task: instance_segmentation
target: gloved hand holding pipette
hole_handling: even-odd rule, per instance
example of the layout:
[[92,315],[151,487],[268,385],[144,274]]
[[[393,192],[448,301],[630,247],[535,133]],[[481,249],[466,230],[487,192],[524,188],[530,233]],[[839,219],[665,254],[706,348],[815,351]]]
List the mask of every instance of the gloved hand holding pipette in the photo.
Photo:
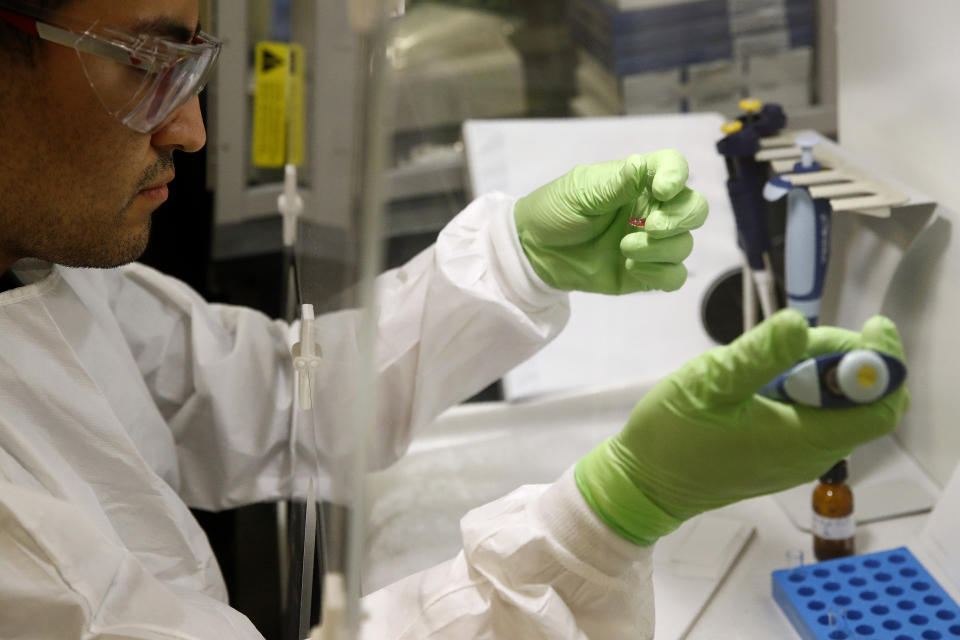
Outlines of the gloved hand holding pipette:
[[622,537],[647,547],[692,516],[750,497],[775,492],[814,479],[861,444],[891,432],[910,402],[905,385],[875,402],[846,408],[828,409],[779,402],[756,394],[765,384],[801,360],[823,354],[868,348],[903,360],[902,346],[894,323],[883,317],[870,318],[859,333],[832,327],[810,328],[800,312],[784,309],[728,345],[715,348],[694,359],[661,381],[638,403],[623,430],[594,449],[577,464],[575,474],[578,487],[595,512]]
[[[687,272],[682,263],[692,250],[693,240],[690,231],[701,226],[707,217],[708,206],[704,196],[685,186],[688,176],[687,162],[678,151],[667,150],[641,155],[633,155],[623,160],[580,166],[519,200],[515,208],[516,227],[525,253],[537,274],[548,284],[559,289],[615,294],[652,290],[674,291],[685,283]],[[645,220],[643,232],[630,224],[630,219]]]

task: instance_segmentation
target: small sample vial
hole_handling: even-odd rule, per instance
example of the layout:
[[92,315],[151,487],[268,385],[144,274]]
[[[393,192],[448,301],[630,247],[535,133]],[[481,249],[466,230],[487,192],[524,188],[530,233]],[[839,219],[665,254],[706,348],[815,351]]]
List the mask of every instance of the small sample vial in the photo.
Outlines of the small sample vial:
[[854,520],[853,513],[854,505],[852,489],[846,484],[847,474],[847,460],[841,460],[820,477],[820,483],[814,490],[812,497],[812,529],[814,536],[813,545],[815,557],[821,561],[854,554]]
[[791,569],[802,569],[804,565],[804,552],[799,549],[790,549],[786,551],[787,567]]

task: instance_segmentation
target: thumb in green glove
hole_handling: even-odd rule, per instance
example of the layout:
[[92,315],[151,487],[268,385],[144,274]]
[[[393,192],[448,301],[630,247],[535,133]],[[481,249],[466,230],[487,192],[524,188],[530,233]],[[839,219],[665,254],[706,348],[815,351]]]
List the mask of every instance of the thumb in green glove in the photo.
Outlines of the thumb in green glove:
[[640,545],[650,545],[694,515],[750,497],[779,491],[816,478],[858,445],[891,432],[908,406],[909,396],[905,386],[876,402],[851,408],[827,409],[781,403],[755,394],[765,384],[801,360],[823,354],[858,349],[873,349],[903,359],[902,345],[893,322],[879,315],[866,322],[861,333],[830,327],[809,328],[802,315],[793,310],[779,312],[732,343],[703,353],[660,382],[637,404],[623,430],[582,458],[574,470],[577,484],[588,503],[618,534]]
[[[684,186],[689,175],[687,162],[678,151],[666,150],[643,155],[635,154],[623,160],[580,166],[517,201],[514,213],[519,237],[525,253],[536,273],[547,283],[559,289],[618,294],[657,289],[669,291],[677,289],[686,281],[687,272],[682,263],[692,250],[693,240],[690,231],[701,226],[707,217],[708,206],[704,196]],[[645,218],[645,228],[640,232],[628,223],[631,218]]]

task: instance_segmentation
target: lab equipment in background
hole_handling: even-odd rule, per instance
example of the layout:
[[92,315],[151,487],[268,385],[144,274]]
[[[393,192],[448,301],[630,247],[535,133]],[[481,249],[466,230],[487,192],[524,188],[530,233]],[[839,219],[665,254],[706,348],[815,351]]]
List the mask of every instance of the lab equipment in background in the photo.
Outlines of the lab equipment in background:
[[737,112],[739,99],[752,94],[794,109],[813,105],[813,51],[817,19],[813,0],[760,0],[747,3],[730,0],[657,0],[642,3],[607,0],[570,0],[568,21],[571,34],[578,47],[576,73],[578,94],[571,103],[571,111],[578,115],[591,116],[698,111],[718,111],[730,117]]
[[812,493],[812,515],[813,549],[815,557],[821,561],[852,555],[854,551],[854,499],[852,490],[847,483],[847,460],[841,460],[819,478],[819,483]]
[[[365,109],[366,83],[383,82],[368,60],[374,49],[385,59],[383,47],[359,36],[351,19],[382,2],[315,2],[311,0],[223,0],[213,3],[214,30],[223,36],[229,50],[210,90],[211,187],[216,191],[212,279],[218,300],[254,307],[275,318],[292,319],[303,302],[312,304],[317,315],[364,306],[359,297],[369,261],[379,263],[381,247],[366,244],[371,209],[358,200],[379,198],[383,170],[376,160],[383,148],[368,152],[367,145],[382,145],[381,118]],[[301,638],[302,616],[288,610],[290,601],[305,610],[308,585],[303,578],[302,546],[311,544],[307,534],[307,482],[302,482],[294,499],[267,506],[269,514],[242,507],[230,536],[231,547],[217,549],[243,559],[241,563],[222,553],[220,559],[230,584],[231,602],[255,622],[267,638]],[[346,497],[341,505],[324,504],[325,569],[346,572],[339,584],[353,585],[344,557],[351,521]],[[286,74],[261,87],[278,90],[302,72],[302,102],[296,85],[285,90],[286,102],[255,105],[257,46],[261,43],[291,43],[287,61],[261,47],[260,70]],[[268,112],[284,115],[284,122],[273,119],[270,167],[259,167],[250,135],[254,120]],[[339,427],[350,432],[351,424],[324,427],[323,437],[353,436],[330,432]],[[358,609],[346,596],[349,619]],[[314,582],[312,597],[316,605],[321,591]],[[299,46],[303,46],[302,65],[295,66]],[[302,159],[296,173],[287,167]],[[358,422],[368,407],[358,407]],[[292,265],[297,266],[296,277],[289,275]],[[364,119],[378,117],[376,126]],[[379,239],[378,228],[368,235]]]
[[519,2],[423,2],[413,4],[399,23],[390,53],[397,99],[391,166],[388,171],[390,204],[388,216],[388,266],[398,266],[428,246],[442,227],[470,201],[466,189],[461,124],[470,118],[566,117],[568,101],[573,92],[573,47],[555,0],[523,0]]
[[498,117],[521,116],[526,110],[522,57],[510,44],[510,38],[520,26],[520,20],[516,17],[436,3],[428,3],[414,8],[398,23],[396,37],[391,46],[391,63],[395,69],[397,109],[394,125],[398,132],[411,131],[425,132],[440,127],[456,127],[468,117]]
[[901,361],[887,354],[871,350],[862,349],[846,352],[827,354],[805,360],[792,367],[762,388],[758,394],[778,401],[830,408],[847,407],[874,401],[894,391],[901,386],[906,377],[906,368]]
[[[272,8],[270,34],[273,40],[257,42],[254,51],[254,89],[252,119],[251,158],[254,166],[262,168],[284,168],[283,189],[277,198],[276,207],[282,218],[283,267],[281,278],[283,318],[290,323],[296,319],[299,295],[296,253],[299,218],[304,208],[297,182],[297,168],[305,160],[305,59],[303,46],[289,41],[291,33],[291,3],[275,2]],[[277,513],[280,589],[284,637],[294,640],[305,638],[310,630],[315,568],[319,567],[316,552],[324,543],[318,536],[318,518],[322,517],[317,499],[316,480],[319,476],[319,448],[316,441],[317,422],[312,405],[313,378],[320,364],[313,333],[314,308],[310,303],[300,306],[300,340],[294,348],[293,361],[298,379],[296,410],[292,418],[294,430],[308,430],[311,434],[308,454],[316,471],[308,480],[305,494],[293,496],[277,504]],[[297,486],[295,479],[291,478],[290,486]]]
[[[831,217],[830,204],[826,199],[812,197],[809,190],[803,187],[794,187],[789,179],[776,176],[763,187],[763,196],[769,201],[775,201],[787,195],[787,211],[784,259],[784,277],[788,305],[804,314],[813,327],[817,324],[820,314],[823,290],[829,261]],[[821,171],[821,165],[814,160],[813,149],[819,140],[815,134],[807,132],[796,136],[796,143],[801,149],[801,160],[794,165],[794,175]]]
[[943,639],[960,637],[960,608],[947,592],[907,547],[860,556],[833,559],[795,569],[775,570],[772,575],[772,595],[803,640],[855,640],[859,638],[918,638]]
[[742,287],[743,313],[743,329],[748,329],[756,324],[754,291],[756,291],[764,317],[769,317],[777,309],[774,277],[770,258],[771,248],[766,209],[762,194],[765,169],[753,158],[760,148],[760,137],[776,134],[785,124],[786,119],[779,105],[764,105],[753,98],[739,102],[746,114],[724,125],[722,131],[726,134],[716,145],[717,150],[725,158],[728,172],[727,189],[736,221],[738,242],[745,259]]
[[[320,461],[316,430],[320,427],[313,408],[313,399],[316,374],[322,363],[315,340],[314,311],[312,304],[302,304],[301,311],[300,339],[293,349],[293,365],[297,374],[296,403],[298,410],[292,419],[296,430],[308,429],[311,435],[307,440],[312,446],[308,452],[312,457],[315,471],[307,483],[307,490],[303,505],[291,503],[292,523],[302,522],[302,539],[299,539],[300,529],[296,529],[295,543],[289,557],[290,571],[290,583],[288,587],[287,614],[292,621],[289,628],[297,628],[297,639],[307,638],[310,630],[312,602],[317,543],[323,544],[323,538],[318,539],[318,519],[322,518],[317,500],[316,479],[320,477]],[[299,571],[292,571],[296,565],[296,551],[300,551]],[[339,594],[323,594],[329,598],[337,599]]]
[[[743,136],[745,148],[751,144],[750,134],[740,134],[742,130],[753,128],[757,133],[758,148],[751,160],[758,164],[769,163],[776,177],[762,187],[766,200],[775,200],[796,191],[793,233],[788,235],[791,243],[790,264],[786,267],[794,292],[793,306],[815,321],[819,317],[830,239],[821,237],[829,232],[829,220],[816,220],[816,201],[822,199],[821,212],[852,212],[883,218],[891,216],[891,208],[906,203],[909,198],[900,189],[852,164],[839,153],[839,148],[815,132],[777,132],[785,123],[785,117],[768,108],[777,105],[766,105],[758,111],[741,116],[732,127],[733,136]],[[743,278],[743,328],[749,328],[755,317],[755,303],[751,300],[752,290],[746,286],[748,278]],[[718,143],[718,150],[727,156],[740,151],[726,139]],[[729,299],[729,286],[715,286],[715,293]],[[806,151],[795,142],[798,136],[804,141]],[[812,202],[804,199],[801,187],[810,195]],[[703,313],[709,308],[706,301]]]

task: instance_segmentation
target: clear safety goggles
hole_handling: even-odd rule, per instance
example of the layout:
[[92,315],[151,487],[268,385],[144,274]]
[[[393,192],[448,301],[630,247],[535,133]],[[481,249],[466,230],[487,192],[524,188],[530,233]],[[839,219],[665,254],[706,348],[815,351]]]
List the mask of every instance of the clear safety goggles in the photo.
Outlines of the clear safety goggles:
[[28,5],[0,1],[0,19],[26,33],[50,42],[72,48],[76,51],[88,80],[106,111],[126,126],[140,133],[153,133],[180,107],[203,89],[219,55],[223,43],[208,34],[198,31],[189,43],[176,42],[150,35],[137,34],[97,22],[86,28],[59,26],[43,22],[36,16],[25,12]]

